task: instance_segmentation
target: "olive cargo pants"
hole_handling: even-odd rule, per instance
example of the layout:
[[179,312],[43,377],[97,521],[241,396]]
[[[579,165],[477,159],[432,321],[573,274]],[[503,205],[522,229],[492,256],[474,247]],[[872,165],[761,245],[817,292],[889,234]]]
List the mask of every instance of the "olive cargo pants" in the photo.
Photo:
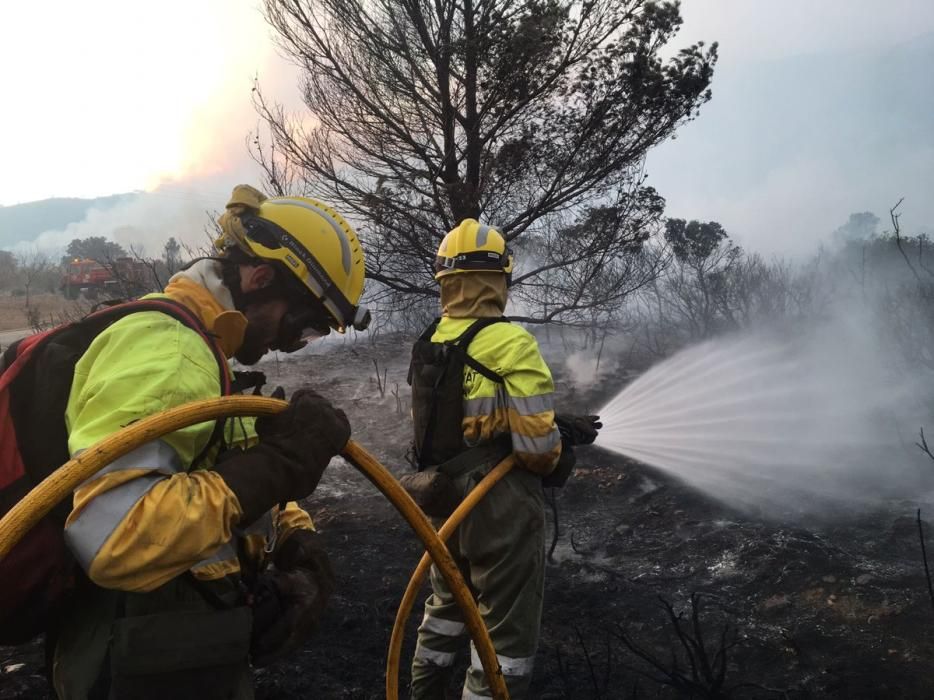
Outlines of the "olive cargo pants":
[[[544,579],[544,507],[541,477],[517,467],[494,487],[477,506],[448,541],[448,546],[474,595],[491,638],[511,697],[518,700],[527,696],[539,639]],[[411,700],[432,700],[444,698],[451,675],[456,653],[466,647],[469,637],[459,609],[439,571],[432,565],[430,577],[433,592],[426,602],[412,667]],[[491,692],[476,651],[470,643],[471,660],[464,685],[463,698],[489,697]],[[454,479],[464,495],[483,477],[483,472],[473,472]]]

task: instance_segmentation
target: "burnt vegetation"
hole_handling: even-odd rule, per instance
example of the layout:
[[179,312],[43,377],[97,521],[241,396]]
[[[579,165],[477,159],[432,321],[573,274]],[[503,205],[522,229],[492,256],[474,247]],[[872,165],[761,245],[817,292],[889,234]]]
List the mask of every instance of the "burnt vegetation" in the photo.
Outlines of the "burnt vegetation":
[[[358,439],[401,476],[411,435],[405,378],[408,344],[438,311],[431,267],[440,237],[461,218],[475,216],[502,229],[519,260],[510,312],[534,327],[555,375],[559,405],[590,413],[634,374],[696,341],[765,325],[793,332],[820,323],[841,308],[858,311],[882,341],[893,371],[928,381],[934,368],[934,257],[926,234],[901,230],[898,202],[884,223],[871,212],[853,213],[808,260],[768,259],[740,247],[718,222],[665,218],[664,198],[649,185],[643,170],[645,153],[695,116],[710,97],[717,44],[687,46],[663,60],[660,49],[676,41],[680,20],[677,3],[634,0],[559,2],[555,0],[373,0],[265,0],[265,13],[284,51],[302,67],[305,113],[290,114],[255,85],[254,98],[262,125],[250,140],[270,193],[303,194],[323,198],[355,223],[367,250],[370,301],[379,311],[367,336],[328,340],[321,352],[267,363],[270,381],[291,390],[309,383],[347,410]],[[927,553],[931,530],[916,503],[899,503],[840,522],[786,523],[760,519],[709,499],[643,465],[599,450],[582,450],[574,477],[553,500],[544,619],[533,698],[928,698],[934,673],[933,590]],[[399,596],[421,552],[397,515],[346,465],[337,463],[307,504],[332,551],[340,587],[318,635],[298,654],[256,674],[258,697],[381,698],[384,656]],[[37,315],[34,296],[59,292],[62,266],[37,253],[16,256],[0,251],[0,290],[22,299],[24,323],[39,328],[68,318]],[[68,256],[95,259],[121,281],[115,260],[129,257],[144,266],[143,290],[125,284],[118,297],[157,289],[194,254],[172,239],[155,258],[97,238],[73,242]],[[40,647],[0,649],[0,698],[39,698],[47,693]],[[587,351],[604,382],[579,385],[564,360]],[[411,657],[416,619],[408,625],[403,663]],[[82,313],[97,300],[82,298],[70,313]],[[934,458],[922,428],[917,448]]]

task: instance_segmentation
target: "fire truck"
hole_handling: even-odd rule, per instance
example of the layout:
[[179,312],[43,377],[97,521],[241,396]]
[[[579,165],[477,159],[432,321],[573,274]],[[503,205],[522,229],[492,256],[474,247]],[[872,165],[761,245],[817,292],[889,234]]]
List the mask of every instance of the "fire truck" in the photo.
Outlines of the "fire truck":
[[146,287],[146,268],[144,263],[128,257],[120,257],[105,265],[91,259],[73,259],[67,263],[60,287],[66,298],[75,299],[82,295],[88,298],[95,299],[100,296],[119,297],[127,297],[136,296],[144,292]]

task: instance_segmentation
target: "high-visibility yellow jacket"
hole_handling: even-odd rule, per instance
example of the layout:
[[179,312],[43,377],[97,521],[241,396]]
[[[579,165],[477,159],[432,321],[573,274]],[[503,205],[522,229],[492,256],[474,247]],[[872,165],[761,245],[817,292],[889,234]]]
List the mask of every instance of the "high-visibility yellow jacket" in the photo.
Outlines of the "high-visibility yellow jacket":
[[[468,366],[464,369],[464,411],[463,428],[466,445],[474,445],[505,433],[511,434],[514,453],[520,466],[544,476],[554,469],[561,452],[560,435],[554,421],[553,395],[554,387],[551,373],[541,354],[535,339],[528,331],[515,323],[495,323],[481,330],[470,344],[468,352],[475,359],[504,378],[502,385],[485,377]],[[457,338],[478,318],[500,316],[506,304],[505,276],[498,273],[474,273],[447,276],[441,280],[441,296],[444,313],[431,340],[440,343]]]
[[[260,557],[267,539],[276,536],[280,544],[295,528],[313,528],[309,515],[292,502],[280,513],[270,513],[242,533],[234,532],[242,512],[238,500],[219,475],[211,470],[214,454],[192,471],[192,463],[210,441],[214,422],[184,428],[142,446],[109,465],[75,490],[73,509],[66,522],[65,539],[74,555],[95,584],[125,591],[150,591],[190,569],[199,579],[210,580],[237,575],[240,569],[236,535],[244,535],[246,557]],[[73,456],[135,420],[193,400],[219,397],[221,389],[217,361],[199,334],[160,312],[140,312],[125,316],[98,335],[77,363],[66,413],[70,452]],[[174,276],[164,294],[190,308],[216,336],[229,359],[241,344],[246,321],[233,307],[213,262],[204,260],[187,273]],[[226,437],[243,445],[255,438],[251,421],[233,420]]]

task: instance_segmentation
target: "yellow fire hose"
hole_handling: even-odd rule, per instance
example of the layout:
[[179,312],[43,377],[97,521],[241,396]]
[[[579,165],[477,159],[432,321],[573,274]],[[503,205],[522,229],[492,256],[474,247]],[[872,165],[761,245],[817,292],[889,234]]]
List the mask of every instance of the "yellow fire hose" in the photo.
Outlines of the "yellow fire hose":
[[[129,453],[140,445],[190,425],[233,416],[254,416],[275,414],[287,406],[286,402],[270,398],[249,396],[233,396],[189,403],[143,419],[106,438],[68,462],[44,480],[0,519],[0,560],[4,557],[23,536],[57,504],[72,493],[74,489],[109,463]],[[341,455],[360,471],[383,493],[406,520],[423,543],[445,579],[462,612],[495,698],[508,700],[508,692],[489,636],[473,598],[448,550],[424,514],[386,468],[359,445],[350,441]]]
[[[392,631],[387,659],[386,674],[386,700],[398,700],[398,681],[401,653],[405,624],[412,611],[417,593],[427,574],[432,559],[427,551],[422,557],[411,577],[399,606]],[[480,481],[449,517],[437,533],[441,541],[446,541],[477,504],[515,465],[514,456],[509,456],[501,462]]]

